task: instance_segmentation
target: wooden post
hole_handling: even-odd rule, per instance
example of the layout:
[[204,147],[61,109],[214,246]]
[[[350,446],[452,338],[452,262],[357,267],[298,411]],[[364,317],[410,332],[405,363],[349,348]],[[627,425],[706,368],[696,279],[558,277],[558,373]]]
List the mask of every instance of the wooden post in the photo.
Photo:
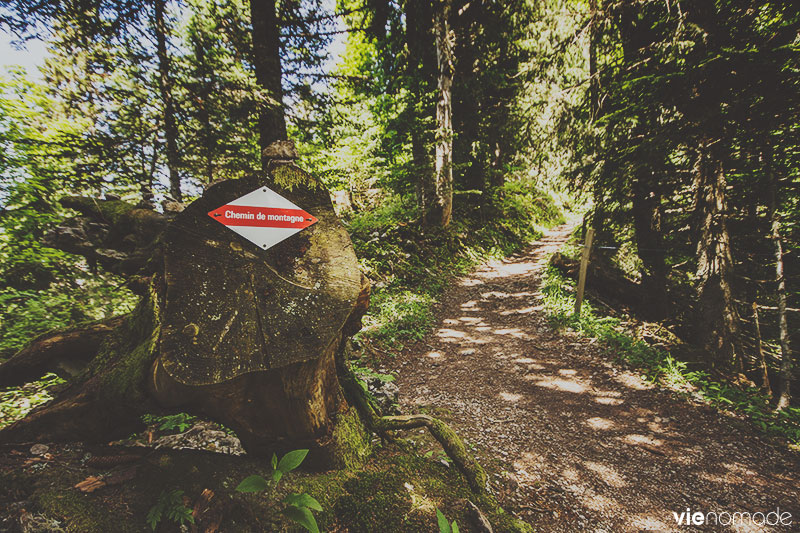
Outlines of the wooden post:
[[584,294],[587,271],[588,264],[590,256],[594,230],[593,228],[588,228],[586,234],[585,242],[581,259],[578,284],[576,301],[575,304],[575,315],[579,317]]

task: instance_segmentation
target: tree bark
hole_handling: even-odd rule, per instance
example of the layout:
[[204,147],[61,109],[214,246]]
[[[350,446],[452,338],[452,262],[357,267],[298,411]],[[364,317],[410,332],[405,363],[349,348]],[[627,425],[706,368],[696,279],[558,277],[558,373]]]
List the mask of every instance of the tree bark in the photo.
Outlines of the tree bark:
[[406,34],[406,45],[408,52],[406,75],[408,80],[410,95],[408,106],[411,144],[412,164],[418,206],[424,214],[426,207],[432,203],[435,196],[435,179],[429,153],[429,132],[425,125],[433,111],[428,106],[429,83],[434,78],[435,60],[430,49],[435,46],[431,38],[432,13],[430,13],[430,4],[421,0],[407,0],[405,4]]
[[[277,17],[275,0],[250,0],[253,48],[253,62],[256,80],[262,92],[258,112],[259,142],[261,153],[274,142],[287,139],[287,133],[283,105],[282,70],[280,55],[280,30]],[[267,162],[262,155],[262,167],[266,169]]]
[[590,74],[589,87],[590,121],[595,122],[599,116],[599,82],[597,68],[597,49],[599,44],[598,11],[597,0],[589,0],[590,17],[589,28],[589,76]]
[[772,391],[769,378],[768,368],[763,348],[762,337],[759,318],[758,306],[755,300],[752,304],[753,318],[756,337],[756,348],[759,368],[761,371],[761,389],[768,397],[772,398]]
[[[148,291],[133,314],[103,343],[99,354],[59,397],[0,433],[0,441],[72,439],[107,441],[135,430],[143,413],[180,410],[209,417],[236,431],[247,451],[266,454],[300,448],[313,449],[310,465],[340,466],[361,456],[370,442],[359,420],[345,400],[338,380],[337,361],[344,357],[344,340],[358,329],[368,302],[369,284],[361,274],[348,234],[334,214],[328,191],[318,181],[291,163],[272,162],[270,176],[256,176],[216,183],[169,223],[157,240],[161,243]],[[211,218],[207,213],[265,185],[318,218],[317,223],[264,251]]]
[[452,113],[452,84],[454,64],[453,43],[449,20],[453,0],[438,0],[434,12],[434,30],[436,46],[438,70],[438,99],[436,107],[436,136],[435,159],[435,195],[430,204],[424,206],[424,220],[427,225],[438,225],[444,227],[449,225],[452,215],[453,185],[453,136]]
[[46,245],[85,257],[92,267],[100,266],[113,273],[128,277],[131,289],[135,290],[140,286],[130,277],[135,276],[148,276],[154,272],[158,257],[159,238],[172,215],[159,213],[151,209],[141,208],[120,200],[82,197],[65,197],[60,200],[61,206],[78,211],[81,215],[66,220],[46,234],[43,240]]
[[697,219],[697,264],[696,277],[698,304],[697,331],[711,366],[724,373],[732,370],[737,359],[737,342],[739,317],[733,299],[730,281],[733,271],[733,262],[727,222],[727,200],[725,190],[725,179],[721,162],[714,156],[707,139],[703,139],[700,144],[695,173],[695,215]]
[[156,35],[156,52],[158,61],[159,79],[159,89],[162,101],[163,111],[165,144],[168,174],[170,186],[170,193],[173,199],[182,202],[181,180],[179,171],[180,167],[180,157],[177,144],[178,134],[174,96],[174,83],[172,77],[171,59],[167,49],[167,37],[168,31],[165,12],[166,0],[154,0],[154,27]]
[[781,351],[781,364],[778,391],[778,400],[776,408],[780,410],[788,408],[791,402],[791,390],[793,361],[789,343],[789,335],[786,309],[787,305],[786,282],[784,272],[783,247],[780,233],[781,221],[778,206],[778,184],[776,175],[771,171],[769,189],[769,209],[771,228],[771,240],[773,241],[775,258],[775,272],[777,284],[777,301],[779,324],[779,335]]
[[642,307],[647,310],[648,318],[656,321],[668,316],[667,279],[667,269],[665,261],[663,239],[661,228],[661,196],[658,190],[652,173],[647,167],[637,169],[633,178],[632,189],[632,207],[637,253],[642,262],[641,281],[644,296],[647,300]]
[[67,379],[74,377],[96,356],[102,344],[123,321],[124,317],[113,317],[113,318],[86,325],[44,333],[33,340],[9,359],[0,365],[0,387],[19,386],[37,379],[49,372],[55,373],[61,377]]

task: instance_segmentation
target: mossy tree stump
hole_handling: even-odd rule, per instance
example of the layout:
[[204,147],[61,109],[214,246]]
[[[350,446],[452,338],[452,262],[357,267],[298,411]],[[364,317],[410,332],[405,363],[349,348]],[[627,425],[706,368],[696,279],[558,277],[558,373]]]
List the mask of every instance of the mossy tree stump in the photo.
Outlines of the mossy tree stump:
[[[334,213],[328,192],[322,184],[289,161],[272,166],[270,174],[217,183],[171,220],[148,242],[137,242],[136,251],[153,250],[136,276],[149,280],[149,287],[137,309],[110,335],[89,365],[56,399],[0,433],[3,441],[106,440],[129,433],[144,412],[179,410],[209,417],[235,430],[248,452],[269,453],[307,447],[313,449],[307,461],[329,466],[351,462],[368,445],[366,431],[346,401],[337,376],[337,358],[342,358],[344,341],[358,329],[368,301],[369,286],[361,272],[347,232]],[[262,186],[268,186],[317,218],[319,222],[264,251],[209,217],[207,213]],[[94,201],[99,220],[114,224],[103,213],[103,202],[112,202],[118,211],[120,200]]]

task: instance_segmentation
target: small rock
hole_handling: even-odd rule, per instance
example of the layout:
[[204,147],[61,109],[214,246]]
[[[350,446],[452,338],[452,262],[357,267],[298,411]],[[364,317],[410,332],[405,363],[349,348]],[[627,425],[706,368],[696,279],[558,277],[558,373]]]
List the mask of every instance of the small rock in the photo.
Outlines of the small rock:
[[37,443],[33,445],[30,449],[30,453],[33,455],[45,455],[49,450],[49,446],[42,444]]
[[475,531],[481,533],[494,533],[490,523],[485,516],[473,502],[467,500],[466,507],[466,511],[472,522],[475,527]]

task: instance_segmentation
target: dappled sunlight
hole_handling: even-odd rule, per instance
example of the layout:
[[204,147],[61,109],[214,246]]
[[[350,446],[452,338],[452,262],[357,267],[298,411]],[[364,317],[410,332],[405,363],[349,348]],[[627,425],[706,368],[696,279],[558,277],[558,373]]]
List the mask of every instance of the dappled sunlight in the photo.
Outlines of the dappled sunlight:
[[499,335],[508,335],[516,338],[523,339],[530,339],[529,335],[523,332],[518,328],[502,328],[493,330],[493,333]]
[[595,402],[602,405],[613,406],[618,406],[623,404],[624,400],[617,398],[603,396],[595,397]]
[[480,345],[489,343],[490,341],[484,338],[477,338],[469,335],[463,331],[450,328],[442,328],[438,330],[436,334],[442,342],[452,343],[463,342],[467,342]]
[[654,388],[654,385],[643,380],[638,376],[627,372],[616,375],[614,378],[617,382],[629,388],[636,390],[648,390]]
[[637,434],[627,434],[619,439],[627,444],[632,445],[637,445],[660,446],[664,444],[664,440],[645,435]]
[[443,328],[438,331],[437,335],[441,338],[462,338],[466,337],[466,333],[462,331],[447,328]]
[[513,263],[497,261],[491,261],[486,264],[486,269],[475,273],[474,275],[486,279],[495,279],[504,277],[529,274],[536,269],[536,262],[517,262]]
[[583,393],[587,391],[586,387],[578,382],[560,379],[548,378],[543,378],[536,382],[535,385],[546,388],[551,389],[574,393]]
[[569,467],[562,470],[561,477],[567,481],[576,482],[580,480],[580,476],[577,470],[573,468]]
[[632,517],[632,526],[639,531],[653,531],[655,532],[670,531],[674,530],[674,524],[670,524],[660,519],[650,516],[643,517]]
[[586,424],[591,428],[597,430],[610,430],[615,428],[616,424],[612,421],[608,419],[599,417],[593,417],[586,420]]
[[504,392],[500,392],[499,397],[505,401],[510,402],[517,403],[524,397],[520,394]]
[[[621,368],[599,346],[574,332],[555,334],[539,314],[541,307],[531,279],[514,279],[504,270],[515,265],[497,263],[486,271],[468,276],[459,290],[463,297],[448,302],[449,312],[416,354],[429,381],[409,380],[413,397],[402,401],[412,409],[443,404],[449,407],[448,422],[463,423],[466,435],[479,453],[500,462],[503,473],[499,495],[534,510],[526,516],[541,519],[541,531],[633,532],[644,531],[678,531],[671,511],[706,503],[699,498],[718,494],[734,507],[738,496],[752,504],[751,490],[769,494],[771,482],[789,486],[792,474],[765,473],[746,460],[730,457],[736,448],[708,446],[714,436],[701,432],[686,433],[690,429],[665,397],[650,393],[656,387],[635,370]],[[788,498],[795,496],[791,488],[784,491]],[[730,527],[724,531],[749,531]]]
[[499,313],[502,316],[506,316],[516,314],[529,314],[537,310],[541,310],[542,306],[531,306],[529,307],[521,308],[503,311]]
[[587,461],[583,463],[586,468],[597,475],[603,482],[612,487],[617,488],[621,488],[627,485],[627,483],[621,475],[614,469],[606,465],[590,461]]
[[583,499],[583,504],[590,509],[597,511],[600,511],[616,507],[617,505],[616,501],[607,497],[600,495],[596,494]]
[[497,298],[504,299],[513,296],[509,293],[496,291],[488,291],[490,292],[481,293],[481,298],[485,300],[489,298]]

